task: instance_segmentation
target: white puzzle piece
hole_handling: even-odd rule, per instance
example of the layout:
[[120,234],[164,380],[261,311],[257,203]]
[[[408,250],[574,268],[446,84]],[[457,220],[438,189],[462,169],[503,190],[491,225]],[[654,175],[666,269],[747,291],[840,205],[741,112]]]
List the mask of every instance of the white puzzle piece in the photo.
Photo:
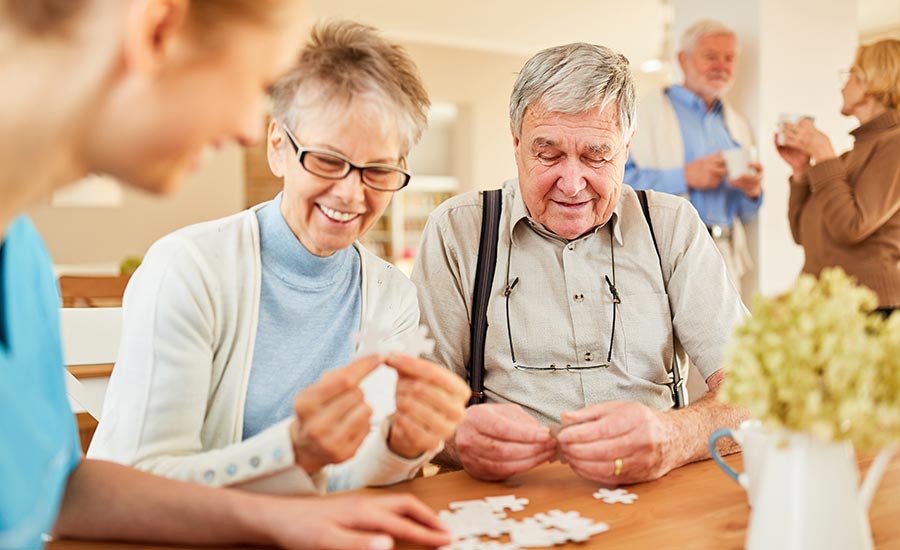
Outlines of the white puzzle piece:
[[359,333],[354,336],[354,342],[358,345],[354,357],[357,358],[372,354],[389,355],[393,353],[401,353],[411,356],[416,357],[433,352],[435,343],[428,336],[427,326],[419,325],[416,330],[400,337],[391,338],[391,331],[379,327],[367,326]]
[[524,510],[524,507],[529,504],[529,500],[525,498],[518,498],[514,495],[505,495],[503,496],[484,497],[484,501],[491,506],[495,512],[501,512],[506,509],[515,512]]
[[613,490],[602,488],[593,494],[594,498],[601,500],[608,504],[614,504],[618,503],[625,504],[631,504],[638,499],[638,495],[627,491],[621,488]]

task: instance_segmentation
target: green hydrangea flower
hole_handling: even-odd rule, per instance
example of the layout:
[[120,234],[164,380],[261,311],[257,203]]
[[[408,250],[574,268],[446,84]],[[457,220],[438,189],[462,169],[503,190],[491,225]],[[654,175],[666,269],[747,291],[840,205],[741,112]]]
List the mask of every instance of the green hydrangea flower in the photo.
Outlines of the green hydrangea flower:
[[878,448],[889,442],[900,440],[900,315],[894,314],[886,320],[870,313],[877,307],[877,298],[871,290],[860,286],[840,268],[824,269],[819,279],[802,274],[788,292],[773,298],[755,297],[752,303],[754,315],[736,329],[726,355],[726,379],[719,393],[721,401],[748,408],[752,415],[772,427],[809,433],[823,440],[851,440],[858,448]]

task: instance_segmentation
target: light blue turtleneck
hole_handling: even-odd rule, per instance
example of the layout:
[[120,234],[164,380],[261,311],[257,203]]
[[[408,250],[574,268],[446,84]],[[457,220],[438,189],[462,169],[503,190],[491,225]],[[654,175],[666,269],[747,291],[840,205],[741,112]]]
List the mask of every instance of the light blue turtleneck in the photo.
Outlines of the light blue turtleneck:
[[310,253],[295,236],[281,214],[281,193],[272,202],[258,211],[262,273],[258,326],[243,419],[243,439],[247,439],[293,414],[292,404],[296,393],[318,380],[323,373],[348,363],[354,347],[350,337],[359,327],[361,311],[361,261],[357,250],[351,246],[328,257],[319,257]]

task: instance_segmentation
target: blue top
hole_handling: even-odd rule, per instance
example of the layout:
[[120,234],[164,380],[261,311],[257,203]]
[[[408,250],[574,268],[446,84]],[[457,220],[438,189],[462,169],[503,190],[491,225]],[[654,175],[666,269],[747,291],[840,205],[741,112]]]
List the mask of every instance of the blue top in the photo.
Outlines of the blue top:
[[[703,190],[688,189],[684,174],[684,166],[668,169],[641,169],[630,157],[625,167],[624,182],[636,189],[651,189],[672,194],[683,195],[687,194],[703,221],[708,225],[721,225],[730,226],[736,216],[746,223],[756,216],[762,201],[762,195],[755,199],[748,199],[743,192],[728,185],[726,175],[716,188]],[[731,138],[725,123],[722,104],[717,100],[711,110],[707,110],[705,103],[698,95],[682,86],[675,85],[668,88],[665,93],[673,106],[681,129],[684,148],[684,164],[689,163],[699,158],[719,151],[739,147],[738,143]]]
[[280,193],[271,203],[258,210],[262,275],[258,325],[243,420],[243,438],[247,439],[293,414],[293,400],[297,392],[317,381],[324,372],[347,364],[355,347],[350,336],[359,329],[361,313],[361,261],[358,251],[352,246],[326,257],[318,257],[308,252],[293,233],[282,216],[280,207],[282,198]]
[[42,548],[41,533],[49,531],[55,519],[68,476],[82,456],[77,429],[65,390],[59,323],[59,293],[48,252],[28,218],[20,217],[11,224],[0,247],[0,367],[0,549]]

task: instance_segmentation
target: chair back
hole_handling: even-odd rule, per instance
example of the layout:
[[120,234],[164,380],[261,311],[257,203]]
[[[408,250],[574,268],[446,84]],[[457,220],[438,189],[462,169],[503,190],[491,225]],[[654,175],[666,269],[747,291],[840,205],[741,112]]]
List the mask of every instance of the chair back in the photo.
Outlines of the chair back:
[[62,275],[58,278],[64,308],[85,307],[121,307],[122,299],[124,292],[131,275],[99,276]]

